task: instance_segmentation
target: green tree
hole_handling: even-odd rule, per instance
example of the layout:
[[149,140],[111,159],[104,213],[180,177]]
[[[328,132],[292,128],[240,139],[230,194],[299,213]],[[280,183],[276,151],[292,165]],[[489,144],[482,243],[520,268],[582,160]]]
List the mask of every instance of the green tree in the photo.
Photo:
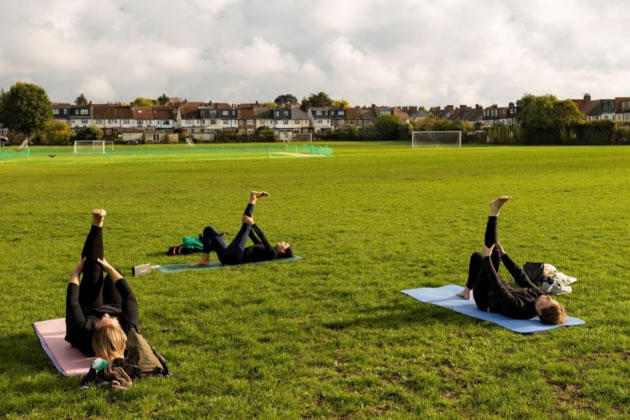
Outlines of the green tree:
[[266,142],[273,142],[277,140],[276,136],[271,128],[270,128],[266,126],[262,126],[257,129],[256,130],[256,135],[261,139]]
[[78,105],[87,105],[88,103],[88,101],[82,92],[75,100],[75,104]]
[[151,106],[155,105],[156,101],[152,99],[142,97],[138,97],[130,104],[133,106]]
[[8,128],[13,131],[24,133],[29,135],[38,130],[43,129],[45,122],[53,118],[53,112],[47,95],[44,89],[39,86],[34,84],[18,82],[9,89],[3,96],[0,112],[0,121]]
[[378,136],[380,139],[384,140],[409,139],[409,127],[400,117],[393,115],[382,115],[376,118],[374,126]]
[[88,140],[100,140],[102,139],[104,134],[101,128],[100,128],[95,125],[91,125],[89,126],[78,133],[77,137],[81,139]]
[[335,100],[334,102],[334,106],[338,108],[343,108],[343,109],[351,107],[350,106],[348,101],[344,99],[339,99],[341,100]]
[[584,120],[584,116],[579,110],[574,102],[570,100],[559,100],[553,95],[548,95],[536,96],[528,94],[521,97],[521,103],[522,109],[516,117],[523,131],[525,142],[529,144],[545,144],[567,142],[570,140],[570,126]]
[[274,103],[278,105],[291,104],[297,104],[298,102],[297,98],[294,95],[290,94],[282,94],[277,97],[274,101]]
[[41,144],[50,145],[67,145],[71,144],[71,141],[74,136],[74,133],[68,124],[64,121],[50,120],[45,122],[42,130],[38,133],[38,137]]
[[329,95],[324,92],[320,92],[316,94],[312,94],[307,98],[303,98],[301,104],[301,109],[305,111],[306,110],[311,107],[330,107],[334,106],[334,102]]
[[164,105],[168,103],[170,99],[164,92],[162,95],[157,98],[157,102],[161,105]]

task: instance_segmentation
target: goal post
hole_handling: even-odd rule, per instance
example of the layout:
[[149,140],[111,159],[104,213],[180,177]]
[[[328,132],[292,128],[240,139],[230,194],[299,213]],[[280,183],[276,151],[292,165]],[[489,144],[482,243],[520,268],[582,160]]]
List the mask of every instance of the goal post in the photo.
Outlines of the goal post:
[[74,142],[73,152],[74,154],[85,153],[97,153],[106,154],[108,150],[113,152],[114,148],[114,141],[92,140],[78,140]]
[[290,141],[307,142],[312,142],[312,133],[293,133],[291,137]]
[[452,146],[461,147],[462,143],[462,131],[412,131],[412,148],[428,145],[435,146]]

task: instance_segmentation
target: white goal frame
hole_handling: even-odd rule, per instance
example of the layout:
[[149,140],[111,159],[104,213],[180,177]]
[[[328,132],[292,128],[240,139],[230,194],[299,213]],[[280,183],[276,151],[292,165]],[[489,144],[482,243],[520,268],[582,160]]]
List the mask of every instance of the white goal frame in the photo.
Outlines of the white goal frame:
[[[411,141],[412,139],[412,148],[418,147],[419,143],[416,139],[416,135],[423,134],[430,134],[428,135],[435,134],[457,134],[457,141],[454,145],[458,147],[462,147],[462,131],[413,131]],[[442,144],[447,145],[449,144],[443,143],[439,143]],[[435,142],[434,145],[438,145]]]
[[194,142],[190,137],[186,137],[185,139],[185,143],[186,145],[191,147],[195,147],[195,143]]
[[[292,133],[289,141],[306,142],[311,142],[312,144],[313,138],[313,133],[307,132],[309,133]],[[307,138],[303,138],[307,136],[309,137]]]
[[115,150],[114,149],[114,141],[94,140],[78,140],[74,142],[73,154],[78,154],[79,150],[77,146],[82,145],[87,145],[92,144],[92,152],[100,152],[105,155],[106,153],[107,146],[111,145],[111,151]]

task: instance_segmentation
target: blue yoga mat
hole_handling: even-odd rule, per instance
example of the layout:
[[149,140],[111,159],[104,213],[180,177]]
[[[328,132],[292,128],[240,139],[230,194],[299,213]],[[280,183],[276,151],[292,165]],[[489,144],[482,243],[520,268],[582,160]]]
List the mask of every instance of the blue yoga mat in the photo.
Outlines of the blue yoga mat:
[[[157,270],[158,272],[163,273],[173,273],[190,270],[205,270],[218,269],[226,267],[234,267],[232,266],[226,266],[215,260],[215,261],[210,262],[210,264],[206,266],[191,266],[188,264],[171,264],[161,265]],[[297,255],[290,258],[279,259],[275,259],[270,261],[261,261],[261,262],[242,264],[245,265],[257,264],[270,263],[283,263],[295,261],[305,258]]]
[[512,319],[500,314],[492,313],[483,311],[477,308],[474,299],[467,300],[455,295],[464,288],[457,285],[448,285],[436,288],[420,288],[407,290],[403,290],[402,293],[406,294],[422,302],[436,305],[459,313],[467,316],[492,322],[517,333],[538,333],[565,326],[576,326],[586,324],[583,320],[577,318],[567,317],[566,324],[556,325],[550,325],[542,324],[537,316],[527,320]]

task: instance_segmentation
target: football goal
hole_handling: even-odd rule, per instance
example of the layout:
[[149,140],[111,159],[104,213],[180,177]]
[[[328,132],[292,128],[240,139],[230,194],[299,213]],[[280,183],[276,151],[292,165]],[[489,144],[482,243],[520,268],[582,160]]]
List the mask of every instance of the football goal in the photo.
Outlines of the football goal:
[[431,146],[454,146],[461,147],[462,133],[461,131],[412,131],[412,148],[430,145]]
[[195,145],[195,144],[191,138],[187,137],[186,136],[185,141],[186,145],[192,147],[196,146]]
[[312,142],[312,133],[293,133],[291,137],[290,141],[307,142]]
[[74,142],[73,154],[86,153],[100,153],[105,154],[109,151],[114,151],[114,141],[92,140],[79,140]]

